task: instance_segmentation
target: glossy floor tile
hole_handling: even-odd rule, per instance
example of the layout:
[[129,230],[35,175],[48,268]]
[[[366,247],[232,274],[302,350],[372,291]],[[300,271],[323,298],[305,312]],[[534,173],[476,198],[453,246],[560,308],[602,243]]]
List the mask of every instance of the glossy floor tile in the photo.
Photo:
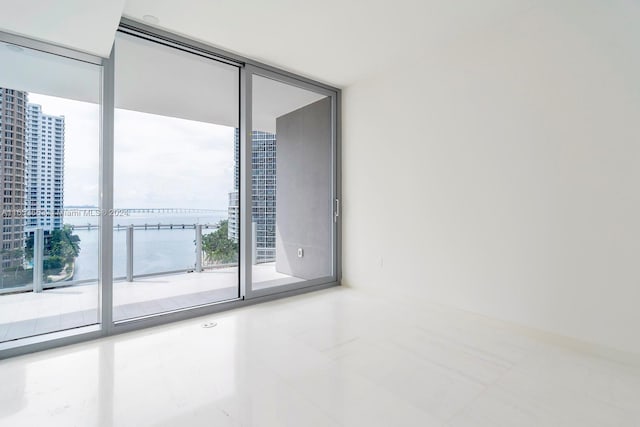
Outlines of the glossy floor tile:
[[[519,332],[493,321],[438,306],[422,306],[392,302],[356,290],[336,288],[49,351],[0,361],[0,426],[327,426],[582,426],[640,426],[640,371],[634,367],[575,351]],[[213,320],[218,326],[204,329],[202,323]]]

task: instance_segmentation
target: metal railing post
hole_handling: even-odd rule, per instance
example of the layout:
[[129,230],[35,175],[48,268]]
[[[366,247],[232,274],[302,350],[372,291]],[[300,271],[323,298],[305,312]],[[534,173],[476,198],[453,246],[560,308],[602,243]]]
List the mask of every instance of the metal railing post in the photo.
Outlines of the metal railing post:
[[44,234],[42,228],[37,228],[34,232],[34,243],[33,248],[34,252],[33,261],[33,292],[42,292],[43,288],[42,280],[43,278],[44,245]]
[[127,256],[126,267],[126,278],[127,282],[133,282],[133,256],[134,248],[133,244],[134,234],[134,229],[133,225],[128,225],[126,233],[126,252]]
[[196,255],[195,272],[203,272],[202,263],[202,225],[198,223],[195,227],[196,239]]

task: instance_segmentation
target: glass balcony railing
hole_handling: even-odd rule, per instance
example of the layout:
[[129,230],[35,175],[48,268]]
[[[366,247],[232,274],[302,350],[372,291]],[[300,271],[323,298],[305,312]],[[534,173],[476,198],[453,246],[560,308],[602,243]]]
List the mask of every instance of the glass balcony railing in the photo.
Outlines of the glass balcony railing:
[[[226,228],[223,233],[225,238],[216,240],[214,233],[220,233],[219,224],[160,223],[114,226],[114,280],[131,282],[138,278],[178,273],[201,272],[205,270],[224,269],[238,266],[238,244],[227,238]],[[18,239],[20,248],[12,249],[8,247],[3,250],[4,267],[0,272],[0,294],[19,292],[39,292],[48,289],[98,282],[99,226],[91,223],[69,226],[70,233],[82,235],[78,245],[78,255],[62,261],[51,255],[49,232],[40,227],[35,220],[26,224],[28,228],[25,239]],[[274,261],[275,257],[264,256],[264,250],[270,248],[254,248],[254,264]],[[82,274],[76,274],[79,266]],[[276,251],[271,247],[270,253]]]

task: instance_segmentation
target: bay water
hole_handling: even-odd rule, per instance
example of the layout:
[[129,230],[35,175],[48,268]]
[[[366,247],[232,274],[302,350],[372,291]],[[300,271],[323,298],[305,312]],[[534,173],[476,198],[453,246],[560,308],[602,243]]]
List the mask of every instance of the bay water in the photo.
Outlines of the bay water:
[[[188,213],[182,214],[160,213],[133,213],[121,216],[114,216],[114,226],[121,225],[120,231],[114,227],[114,277],[124,277],[126,273],[126,226],[131,225],[149,225],[147,230],[135,228],[134,233],[134,275],[148,274],[190,269],[194,267],[196,257],[194,224],[210,225],[208,229],[203,227],[203,235],[214,232],[218,223],[227,217],[226,211],[217,213]],[[80,237],[80,253],[76,260],[73,280],[98,279],[99,241],[98,216],[84,215],[82,211],[74,210],[73,215],[65,215],[63,223],[78,226],[85,226],[89,224],[95,227],[91,229],[76,229],[72,232]],[[174,224],[174,229],[157,229],[158,224]],[[191,228],[180,229],[182,224]]]

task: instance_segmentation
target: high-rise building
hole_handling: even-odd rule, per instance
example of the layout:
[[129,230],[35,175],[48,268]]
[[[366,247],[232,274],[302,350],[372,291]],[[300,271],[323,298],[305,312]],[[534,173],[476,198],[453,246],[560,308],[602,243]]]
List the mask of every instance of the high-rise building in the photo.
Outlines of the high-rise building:
[[239,238],[239,191],[235,190],[229,193],[228,208],[228,238],[232,240],[237,243]]
[[239,129],[236,127],[234,137],[234,191],[229,193],[228,206],[228,238],[237,243],[239,238],[239,189],[240,185],[239,164],[240,160],[239,155]]
[[27,107],[27,121],[26,144],[27,159],[26,166],[26,219],[25,230],[28,234],[37,228],[41,228],[49,232],[53,230],[62,228],[63,222],[62,218],[64,195],[64,160],[65,120],[64,116],[55,116],[44,114],[40,105],[29,103]]
[[3,195],[0,205],[2,211],[1,250],[2,268],[19,267],[23,261],[23,250],[25,241],[23,212],[25,200],[25,184],[24,180],[25,166],[25,149],[27,92],[12,89],[0,88],[0,184],[3,190]]
[[[252,131],[252,221],[255,225],[256,262],[266,262],[275,260],[276,196],[276,135],[271,133],[259,131]],[[234,170],[234,191],[229,194],[229,205],[228,214],[229,220],[228,237],[237,242],[239,226],[239,199],[238,195],[239,185],[239,132],[236,128],[234,146],[235,161]]]

